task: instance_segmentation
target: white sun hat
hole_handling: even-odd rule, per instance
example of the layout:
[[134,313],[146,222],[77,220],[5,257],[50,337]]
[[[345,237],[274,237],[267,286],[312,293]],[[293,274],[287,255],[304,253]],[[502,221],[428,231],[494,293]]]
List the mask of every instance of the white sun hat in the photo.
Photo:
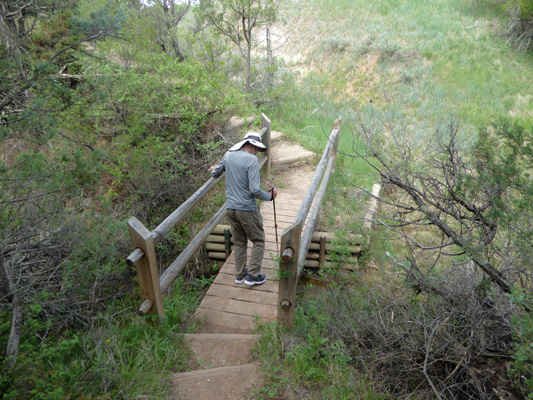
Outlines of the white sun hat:
[[229,151],[235,151],[240,149],[247,142],[253,145],[258,148],[258,151],[263,152],[267,151],[267,147],[261,142],[261,138],[259,134],[255,132],[248,132],[244,137],[242,141],[239,142],[230,148]]

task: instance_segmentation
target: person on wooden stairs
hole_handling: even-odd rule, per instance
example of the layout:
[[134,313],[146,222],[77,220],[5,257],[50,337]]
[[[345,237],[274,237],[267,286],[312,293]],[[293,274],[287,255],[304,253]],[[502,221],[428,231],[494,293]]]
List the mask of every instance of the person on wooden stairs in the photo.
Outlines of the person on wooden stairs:
[[[277,194],[275,187],[266,192],[260,188],[259,162],[256,153],[267,151],[266,147],[261,141],[260,135],[255,132],[248,132],[241,141],[231,147],[218,164],[211,166],[209,170],[214,178],[219,177],[225,170],[226,174],[226,198],[227,214],[232,229],[235,257],[235,283],[240,284],[244,282],[248,286],[260,285],[266,282],[266,276],[260,272],[265,248],[265,235],[263,227],[263,220],[256,199],[267,201],[273,201]],[[247,258],[247,243],[248,239],[253,243],[252,252],[248,268],[246,268]]]

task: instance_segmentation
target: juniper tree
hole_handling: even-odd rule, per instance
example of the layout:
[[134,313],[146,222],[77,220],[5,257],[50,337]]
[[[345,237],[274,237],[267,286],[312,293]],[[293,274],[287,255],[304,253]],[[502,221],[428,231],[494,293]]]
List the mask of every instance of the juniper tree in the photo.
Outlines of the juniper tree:
[[[381,198],[389,212],[379,215],[380,222],[404,238],[410,249],[409,263],[400,266],[408,265],[408,274],[419,289],[438,293],[438,288],[428,287],[420,271],[433,271],[436,262],[460,265],[467,269],[472,262],[487,279],[506,293],[510,293],[515,285],[532,290],[530,258],[533,232],[533,197],[531,175],[531,140],[533,133],[520,124],[498,123],[495,128],[484,132],[474,146],[462,136],[458,124],[453,121],[429,135],[420,144],[414,141],[410,132],[391,119],[380,117],[372,110],[372,117],[366,121],[359,113],[357,135],[362,141],[362,147],[354,147],[354,155],[364,158],[375,170],[384,184],[398,189],[395,196]],[[487,282],[483,280],[479,282],[480,289]],[[435,254],[434,258],[426,257],[430,252]],[[425,262],[424,268],[419,265]]]
[[154,27],[156,31],[157,39],[157,43],[165,53],[174,55],[181,61],[185,60],[185,55],[182,50],[180,44],[180,36],[178,32],[179,26],[191,7],[192,0],[152,0],[147,2],[145,9],[145,13],[150,16],[152,20],[156,22]]
[[7,369],[13,367],[17,358],[25,307],[41,298],[44,293],[59,293],[62,286],[58,273],[64,265],[65,257],[79,237],[80,218],[76,223],[76,202],[84,185],[93,184],[100,159],[97,152],[88,145],[88,156],[75,147],[64,153],[55,148],[50,140],[61,133],[56,118],[60,112],[70,107],[77,101],[78,95],[71,80],[74,72],[80,72],[79,56],[90,52],[86,44],[119,33],[124,15],[120,9],[114,9],[109,3],[86,19],[74,17],[75,11],[65,0],[17,0],[0,2],[0,28],[2,35],[0,51],[0,229],[2,233],[0,239],[0,303],[11,305],[11,331],[6,351]]

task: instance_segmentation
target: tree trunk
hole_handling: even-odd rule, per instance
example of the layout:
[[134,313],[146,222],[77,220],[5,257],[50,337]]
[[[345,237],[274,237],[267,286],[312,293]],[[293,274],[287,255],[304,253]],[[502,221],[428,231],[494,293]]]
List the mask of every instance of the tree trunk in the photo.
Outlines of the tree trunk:
[[12,308],[11,329],[6,351],[6,365],[8,370],[12,369],[16,363],[19,350],[21,333],[22,327],[23,307],[20,297],[15,287],[10,267],[3,262],[3,259],[1,263],[2,267],[2,271],[9,299],[11,300]]
[[15,38],[17,34],[17,27],[14,19],[11,14],[13,10],[10,6],[7,1],[0,1],[0,32],[7,45],[7,47],[12,49],[16,47]]
[[177,40],[173,40],[173,50],[174,48],[175,55],[178,59],[181,62],[185,60],[185,58],[183,54],[180,49],[178,40],[176,39]]
[[[270,22],[267,21],[266,26],[266,33],[267,55],[267,88],[270,89],[273,87],[273,82],[274,78],[273,77],[274,73],[273,68],[273,55],[271,38],[270,27]],[[269,7],[269,0],[266,0],[265,7],[268,11]]]
[[18,21],[18,35],[22,40],[26,34],[26,27],[25,23],[26,13],[26,8],[23,8],[20,13],[22,15],[21,16]]
[[270,89],[273,87],[273,77],[274,73],[273,68],[273,55],[270,30],[270,26],[267,22],[266,31],[267,54],[267,88]]
[[251,77],[251,43],[248,43],[247,47],[246,60],[246,93],[250,93]]

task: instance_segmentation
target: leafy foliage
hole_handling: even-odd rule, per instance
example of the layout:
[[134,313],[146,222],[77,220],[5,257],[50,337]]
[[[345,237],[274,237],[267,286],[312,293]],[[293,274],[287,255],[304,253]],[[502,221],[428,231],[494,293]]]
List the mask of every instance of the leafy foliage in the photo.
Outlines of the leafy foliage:
[[519,9],[520,15],[520,20],[531,20],[533,17],[533,1],[529,0],[507,0],[504,6],[505,9],[510,10],[515,8]]
[[250,93],[252,81],[251,71],[252,67],[252,49],[257,47],[258,39],[256,38],[257,30],[264,24],[269,24],[276,20],[278,9],[280,5],[278,0],[265,1],[259,0],[201,0],[196,10],[200,18],[205,21],[218,34],[228,39],[235,45],[246,62],[246,82],[245,87],[246,93]]
[[[3,374],[0,389],[7,398],[36,398],[43,392],[51,399],[100,393],[124,398],[149,388],[132,387],[131,366],[121,366],[128,343],[122,342],[110,352],[94,352],[102,343],[84,335],[87,330],[96,335],[105,328],[97,323],[99,313],[113,312],[109,304],[116,304],[118,316],[136,299],[133,272],[122,262],[128,252],[125,219],[133,213],[149,222],[161,220],[204,179],[191,171],[204,170],[218,146],[208,127],[217,127],[217,113],[233,112],[240,104],[240,96],[219,72],[208,69],[193,59],[181,62],[134,34],[133,28],[143,18],[136,8],[126,9],[126,3],[86,0],[81,9],[71,2],[48,3],[44,2],[13,2],[10,10],[21,17],[2,27],[13,41],[0,47],[0,88],[2,92],[0,130],[0,224],[2,231],[0,244],[0,302],[3,310],[0,342],[2,349],[0,360]],[[161,350],[178,331],[179,322],[146,348],[148,354],[155,345],[162,361],[152,368],[156,371],[166,365],[167,349]],[[124,38],[135,51],[122,58]],[[131,326],[129,334],[141,332],[146,337],[145,327]],[[126,361],[132,365],[141,363],[146,354],[139,354],[137,358]],[[182,348],[170,353],[183,359]],[[150,379],[155,382],[162,378],[155,371]],[[114,335],[121,335],[121,327],[114,327]],[[108,354],[117,356],[110,364]],[[25,6],[33,12],[22,13]]]
[[[531,142],[533,135],[532,124],[506,118],[501,118],[493,124],[492,129],[485,130],[480,137],[477,148],[479,160],[477,171],[487,187],[491,187],[502,195],[495,198],[492,214],[500,223],[510,245],[509,250],[519,262],[515,264],[517,268],[525,268],[524,272],[530,273],[533,238],[533,188],[532,183],[533,148]],[[531,288],[531,281],[521,281],[521,288]]]

